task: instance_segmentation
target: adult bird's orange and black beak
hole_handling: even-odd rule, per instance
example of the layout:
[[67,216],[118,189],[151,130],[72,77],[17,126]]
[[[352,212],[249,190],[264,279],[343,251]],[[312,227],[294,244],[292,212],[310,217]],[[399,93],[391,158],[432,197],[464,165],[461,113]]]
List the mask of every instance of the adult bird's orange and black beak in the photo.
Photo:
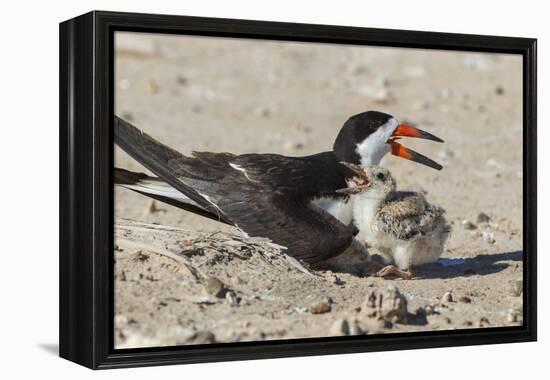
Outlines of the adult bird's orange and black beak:
[[444,141],[434,135],[407,124],[399,124],[392,134],[392,136],[387,142],[391,147],[391,153],[396,156],[410,160],[428,166],[437,170],[441,170],[442,166],[429,158],[402,145],[395,140],[397,140],[402,137],[411,137],[425,139],[442,143]]

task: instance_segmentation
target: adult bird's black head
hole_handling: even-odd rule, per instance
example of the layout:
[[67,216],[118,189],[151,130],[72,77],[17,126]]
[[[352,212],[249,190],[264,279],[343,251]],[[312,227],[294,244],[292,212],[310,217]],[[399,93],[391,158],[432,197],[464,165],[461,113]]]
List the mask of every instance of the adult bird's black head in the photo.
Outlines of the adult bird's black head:
[[392,116],[378,111],[368,111],[353,116],[348,119],[338,134],[332,150],[339,160],[360,165],[378,165],[385,154],[389,153],[393,155],[417,162],[438,170],[442,169],[441,165],[423,155],[401,145],[396,141],[401,137],[412,137],[426,139],[438,142],[443,142],[443,140],[427,132],[406,124],[402,124]]

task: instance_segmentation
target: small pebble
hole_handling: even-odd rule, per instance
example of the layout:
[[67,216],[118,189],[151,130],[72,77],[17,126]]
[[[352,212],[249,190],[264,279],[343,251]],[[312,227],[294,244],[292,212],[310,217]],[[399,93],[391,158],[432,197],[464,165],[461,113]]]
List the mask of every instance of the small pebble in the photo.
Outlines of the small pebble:
[[472,326],[473,324],[473,322],[469,321],[465,321],[464,324],[466,326]]
[[477,226],[473,223],[466,219],[462,221],[462,225],[465,230],[473,230],[477,229]]
[[496,160],[492,158],[491,158],[486,161],[487,165],[496,168],[502,168],[502,165]]
[[331,304],[325,300],[324,300],[309,307],[309,312],[312,314],[321,314],[326,313],[331,311]]
[[159,92],[159,86],[157,82],[153,79],[149,79],[146,83],[148,91],[152,94],[155,94]]
[[228,303],[232,306],[237,306],[239,302],[238,303],[238,299],[234,291],[227,291],[225,295],[225,298]]
[[485,327],[489,325],[490,325],[490,323],[488,319],[489,318],[483,317],[479,319],[478,326],[481,327]]
[[300,150],[304,148],[305,146],[305,144],[301,142],[298,142],[286,141],[284,144],[283,148],[286,150]]
[[391,85],[391,81],[388,78],[384,77],[379,77],[378,80],[378,84],[382,86],[383,87],[389,87]]
[[292,315],[295,314],[304,314],[308,309],[304,307],[296,307],[292,309],[286,314]]
[[453,299],[452,293],[449,291],[443,294],[442,299],[444,302],[454,302]]
[[473,300],[469,297],[465,296],[461,296],[459,299],[459,302],[466,303],[471,303],[472,301]]
[[138,261],[142,263],[143,263],[149,260],[150,256],[145,254],[141,251],[138,251],[132,259],[134,260],[132,261]]
[[178,85],[183,86],[187,85],[189,82],[188,78],[182,75],[178,75],[176,79],[176,83],[177,81]]
[[216,341],[215,335],[212,332],[208,331],[198,331],[190,337],[190,340],[197,344],[206,344],[215,343]]
[[507,317],[507,321],[511,323],[515,323],[518,322],[520,314],[517,310],[511,309],[508,312]]
[[494,232],[484,231],[480,234],[483,239],[484,240],[490,244],[494,244],[496,241],[494,238]]
[[249,328],[251,326],[251,322],[249,321],[242,321],[241,323],[241,327],[244,328]]
[[477,223],[486,223],[490,222],[491,218],[485,213],[484,212],[480,212],[477,217]]
[[431,315],[436,314],[436,312],[433,306],[431,305],[427,305],[424,309],[425,313],[427,316]]
[[390,285],[386,289],[380,290],[372,290],[368,295],[362,307],[362,311],[367,317],[372,318],[392,320],[399,322],[406,323],[408,311],[407,308],[407,298],[401,293],[397,287]]
[[272,114],[272,112],[270,108],[264,107],[260,107],[254,110],[254,112],[259,116],[265,118],[269,118]]
[[165,210],[158,208],[157,205],[156,201],[154,199],[150,199],[147,206],[145,210],[145,214],[153,214],[157,213],[161,211],[165,211]]
[[281,336],[285,336],[287,334],[287,330],[283,328],[282,328],[275,330],[273,333],[273,335],[283,337]]
[[204,285],[205,289],[208,294],[216,297],[221,298],[226,295],[225,294],[225,290],[226,290],[224,285],[218,278],[214,277],[210,277],[205,281]]

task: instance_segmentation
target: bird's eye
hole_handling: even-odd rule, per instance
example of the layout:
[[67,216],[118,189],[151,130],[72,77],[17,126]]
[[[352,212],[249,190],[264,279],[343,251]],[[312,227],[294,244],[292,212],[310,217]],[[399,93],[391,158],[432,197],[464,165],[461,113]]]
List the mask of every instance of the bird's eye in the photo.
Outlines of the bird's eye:
[[385,179],[385,175],[382,173],[380,172],[376,174],[376,178],[379,180],[383,181]]

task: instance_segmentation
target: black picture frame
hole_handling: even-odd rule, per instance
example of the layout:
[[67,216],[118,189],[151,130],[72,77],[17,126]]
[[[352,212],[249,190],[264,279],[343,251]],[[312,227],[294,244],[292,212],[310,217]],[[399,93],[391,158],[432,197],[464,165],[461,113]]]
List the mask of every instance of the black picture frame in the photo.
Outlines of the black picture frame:
[[[453,346],[535,341],[537,334],[537,292],[536,284],[537,250],[536,111],[536,39],[394,30],[242,20],[93,11],[60,24],[60,298],[60,356],[93,369],[316,355]],[[310,42],[488,52],[520,54],[523,58],[523,172],[524,322],[522,326],[396,334],[235,343],[115,350],[113,343],[113,186],[111,178],[113,163],[113,138],[112,134],[114,31],[128,31]]]

